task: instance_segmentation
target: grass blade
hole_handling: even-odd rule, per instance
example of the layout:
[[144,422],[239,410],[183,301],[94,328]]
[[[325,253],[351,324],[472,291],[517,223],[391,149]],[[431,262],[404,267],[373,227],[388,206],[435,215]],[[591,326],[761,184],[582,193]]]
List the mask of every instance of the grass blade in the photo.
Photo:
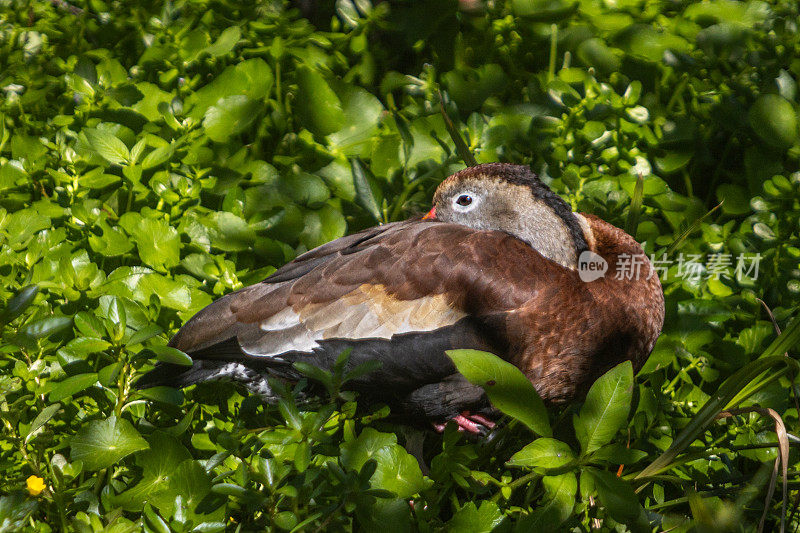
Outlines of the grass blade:
[[668,257],[673,253],[688,236],[700,227],[701,224],[723,205],[724,201],[723,201],[709,211],[704,215],[693,222],[667,249],[665,253]]
[[634,192],[625,226],[625,232],[635,238],[641,212],[643,196],[643,185],[644,177],[640,172],[635,185]]
[[475,166],[478,164],[474,156],[471,152],[469,148],[447,113],[444,106],[444,99],[441,91],[439,91],[439,95],[440,111],[445,123],[446,128],[455,145],[456,150],[460,157],[468,167]]
[[741,389],[765,371],[775,366],[788,365],[800,370],[800,365],[796,360],[779,355],[795,345],[800,338],[800,318],[796,317],[785,330],[764,352],[759,358],[746,365],[726,380],[689,423],[677,436],[670,447],[666,451],[643,470],[636,475],[635,479],[639,479],[649,477],[669,469],[672,465],[672,461],[695,440],[725,407],[737,396]]

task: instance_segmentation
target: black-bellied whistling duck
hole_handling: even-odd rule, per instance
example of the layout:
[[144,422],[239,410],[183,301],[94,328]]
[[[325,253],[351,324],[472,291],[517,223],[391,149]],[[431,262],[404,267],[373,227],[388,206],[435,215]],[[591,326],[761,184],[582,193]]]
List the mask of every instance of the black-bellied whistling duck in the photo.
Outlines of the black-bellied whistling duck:
[[[492,422],[483,416],[492,412],[483,391],[464,380],[444,351],[461,347],[491,351],[517,366],[527,375],[544,400],[553,403],[569,400],[585,391],[595,378],[619,362],[631,360],[636,370],[645,362],[660,332],[664,316],[664,300],[658,276],[639,245],[628,234],[594,216],[575,213],[526,167],[496,163],[470,167],[447,178],[436,190],[432,209],[425,217],[376,227],[336,240],[305,253],[256,284],[220,298],[189,320],[169,343],[194,359],[194,366],[160,365],[141,379],[137,386],[169,385],[178,386],[224,378],[236,380],[268,401],[275,399],[266,376],[295,380],[302,376],[291,364],[301,361],[329,371],[342,351],[350,348],[349,369],[368,361],[380,361],[380,367],[348,383],[365,398],[385,402],[400,416],[441,424],[450,418],[471,433]],[[585,263],[605,264],[608,268],[583,276]]]

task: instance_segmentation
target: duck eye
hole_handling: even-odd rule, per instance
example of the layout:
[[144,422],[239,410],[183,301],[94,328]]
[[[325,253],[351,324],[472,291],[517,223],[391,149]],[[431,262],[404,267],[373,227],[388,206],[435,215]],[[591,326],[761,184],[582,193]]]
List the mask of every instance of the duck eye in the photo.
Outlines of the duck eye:
[[471,196],[469,195],[464,194],[464,195],[459,196],[456,201],[457,204],[461,206],[467,206],[471,204],[473,200]]

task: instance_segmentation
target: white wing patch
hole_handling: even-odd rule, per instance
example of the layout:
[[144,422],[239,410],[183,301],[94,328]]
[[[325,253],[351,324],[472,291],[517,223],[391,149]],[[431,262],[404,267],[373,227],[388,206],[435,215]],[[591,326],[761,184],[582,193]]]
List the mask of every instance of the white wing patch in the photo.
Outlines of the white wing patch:
[[298,312],[291,308],[286,308],[260,323],[260,329],[265,333],[255,341],[241,347],[249,356],[274,357],[289,351],[309,352],[319,347],[318,340],[338,338],[353,339],[391,339],[393,335],[414,332],[426,332],[454,324],[467,315],[448,305],[446,296],[442,294],[428,296],[414,300],[401,300],[390,296],[382,285],[364,284],[334,302],[307,306]]

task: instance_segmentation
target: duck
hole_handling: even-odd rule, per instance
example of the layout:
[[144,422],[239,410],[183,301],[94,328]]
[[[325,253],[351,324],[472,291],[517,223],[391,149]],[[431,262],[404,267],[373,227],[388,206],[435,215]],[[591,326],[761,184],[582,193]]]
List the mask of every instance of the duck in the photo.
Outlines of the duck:
[[429,424],[440,431],[452,420],[461,432],[480,433],[494,426],[497,414],[482,389],[460,375],[446,351],[458,349],[489,351],[514,365],[529,379],[546,404],[562,404],[584,395],[595,379],[620,362],[631,361],[635,371],[642,367],[660,334],[664,318],[664,298],[658,274],[637,241],[622,230],[590,214],[577,213],[526,166],[492,162],[469,167],[446,178],[436,189],[429,213],[404,221],[384,224],[331,241],[305,253],[281,267],[263,281],[224,296],[201,310],[183,325],[168,343],[192,357],[192,367],[160,362],[137,382],[138,389],[161,385],[180,387],[207,381],[233,380],[271,404],[279,399],[270,382],[274,379],[295,382],[305,377],[294,365],[302,362],[330,373],[341,353],[348,351],[347,372],[366,363],[369,370],[346,383],[345,387],[359,392],[360,401],[385,403],[401,419]]

